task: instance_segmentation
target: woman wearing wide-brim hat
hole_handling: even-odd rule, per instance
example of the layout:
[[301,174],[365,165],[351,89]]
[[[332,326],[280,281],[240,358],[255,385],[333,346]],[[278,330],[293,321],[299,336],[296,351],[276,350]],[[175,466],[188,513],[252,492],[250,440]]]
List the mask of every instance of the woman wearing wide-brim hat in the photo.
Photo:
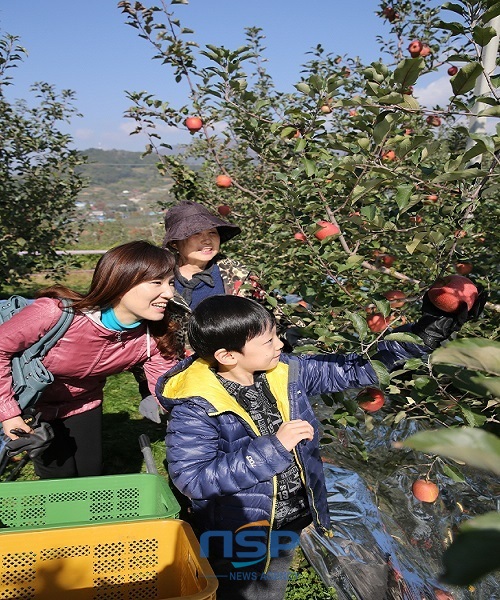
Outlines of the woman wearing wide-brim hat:
[[165,234],[163,246],[173,250],[178,258],[175,273],[175,286],[178,296],[183,299],[185,306],[192,310],[205,298],[217,294],[241,294],[241,285],[252,282],[250,271],[237,261],[221,257],[219,254],[221,245],[240,233],[241,229],[237,226],[222,219],[208,210],[205,206],[193,201],[183,201],[168,210],[165,215]]
[[[242,232],[238,226],[225,221],[197,202],[189,201],[182,201],[167,210],[165,214],[165,235],[162,247],[172,250],[176,257],[176,265],[174,269],[174,278],[175,292],[174,297],[169,303],[170,318],[177,323],[179,359],[191,353],[187,338],[187,323],[192,311],[204,298],[218,294],[241,295],[262,301],[266,295],[256,276],[240,262],[220,255],[220,246]],[[156,422],[160,421],[157,403],[149,394],[143,374],[136,368],[133,372],[138,382],[143,399],[139,409],[143,415]]]

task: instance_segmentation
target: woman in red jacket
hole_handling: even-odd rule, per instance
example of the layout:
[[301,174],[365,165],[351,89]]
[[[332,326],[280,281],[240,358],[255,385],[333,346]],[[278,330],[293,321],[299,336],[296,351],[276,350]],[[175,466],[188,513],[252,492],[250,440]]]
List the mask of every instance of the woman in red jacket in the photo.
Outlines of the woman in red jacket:
[[135,241],[115,247],[104,254],[96,266],[89,292],[83,295],[62,286],[55,286],[39,292],[38,299],[0,326],[0,416],[5,434],[12,439],[18,437],[12,430],[31,431],[21,416],[21,410],[13,393],[10,363],[12,356],[28,348],[52,328],[59,318],[63,309],[59,298],[71,299],[75,315],[68,330],[43,359],[44,366],[54,375],[54,382],[47,388],[35,407],[42,419],[50,423],[55,435],[47,449],[34,459],[35,472],[41,479],[97,475],[102,473],[102,410],[103,390],[107,376],[128,370],[137,365],[142,365],[152,394],[158,377],[176,363],[175,335],[166,307],[174,292],[173,271],[175,260],[171,252],[144,241]]

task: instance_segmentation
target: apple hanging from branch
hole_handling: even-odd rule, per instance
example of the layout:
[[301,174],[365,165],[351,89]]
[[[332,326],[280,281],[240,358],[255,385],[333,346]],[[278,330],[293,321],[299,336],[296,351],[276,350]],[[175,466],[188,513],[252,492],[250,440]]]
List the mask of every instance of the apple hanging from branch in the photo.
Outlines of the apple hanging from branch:
[[368,316],[366,320],[369,328],[372,332],[377,333],[384,331],[395,318],[392,316],[384,317],[382,314],[377,312]]
[[232,185],[232,181],[230,177],[226,175],[221,174],[216,177],[216,184],[218,187],[227,188],[231,186]]
[[218,213],[222,216],[228,216],[231,212],[231,207],[225,204],[217,207],[217,209]]
[[412,492],[415,498],[416,498],[422,502],[431,503],[435,502],[439,495],[439,490],[438,486],[434,483],[426,479],[418,479],[413,482],[412,487]]
[[450,275],[436,281],[428,290],[428,298],[436,307],[445,312],[452,313],[458,312],[463,302],[466,302],[468,310],[470,310],[478,297],[478,289],[471,280],[466,277],[459,275]]
[[383,393],[380,389],[376,388],[368,387],[358,394],[356,400],[362,409],[368,412],[374,412],[379,410],[385,403],[385,397]]
[[198,131],[202,128],[203,124],[202,120],[200,117],[196,116],[191,116],[185,119],[185,126],[188,128],[191,133],[194,133]]
[[340,234],[340,228],[333,223],[329,221],[325,221],[321,220],[317,224],[320,228],[314,235],[320,241],[326,238],[334,236]]

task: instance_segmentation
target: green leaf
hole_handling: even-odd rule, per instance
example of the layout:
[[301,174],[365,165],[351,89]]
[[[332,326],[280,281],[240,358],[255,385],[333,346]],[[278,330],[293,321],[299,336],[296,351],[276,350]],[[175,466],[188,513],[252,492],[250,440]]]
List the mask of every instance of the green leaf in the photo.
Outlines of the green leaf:
[[363,261],[364,257],[360,255],[354,254],[353,254],[348,257],[346,264],[352,267],[357,265]]
[[412,193],[414,189],[414,185],[410,184],[404,184],[406,185],[401,185],[397,187],[396,191],[395,200],[397,204],[400,211],[405,208],[408,204]]
[[500,117],[500,106],[496,106],[490,107],[479,112],[477,116],[487,116]]
[[394,72],[394,81],[400,84],[403,90],[414,84],[425,67],[425,61],[421,56],[419,58],[412,58],[401,61],[397,66]]
[[391,307],[389,301],[385,299],[381,300],[375,300],[375,304],[378,310],[378,312],[382,313],[383,316],[386,317],[390,314],[391,310]]
[[472,179],[487,176],[487,172],[474,168],[446,173],[440,175],[434,179],[434,182],[439,183],[443,182],[460,180],[465,179]]
[[461,68],[457,74],[450,80],[454,94],[457,95],[464,94],[470,91],[474,88],[477,78],[482,74],[483,70],[481,64],[476,62],[469,62]]
[[446,22],[439,20],[436,24],[436,28],[443,29],[449,31],[454,35],[465,35],[465,30],[464,26],[460,23],[456,22]]
[[353,313],[349,311],[346,311],[346,314],[353,324],[353,325],[361,340],[365,338],[368,331],[368,327],[365,319],[361,315],[357,313]]
[[440,364],[434,366],[436,372],[445,374],[453,380],[454,386],[463,391],[468,392],[480,398],[484,398],[490,395],[500,399],[500,377],[495,377],[485,376],[478,372],[448,365]]
[[399,158],[403,158],[407,154],[416,148],[419,148],[427,139],[426,137],[417,135],[415,136],[406,136],[400,143],[396,149],[396,153]]
[[316,174],[316,163],[310,159],[309,159],[305,157],[302,159],[306,172],[307,176],[310,177]]
[[451,2],[447,2],[442,5],[442,9],[452,11],[462,16],[464,15],[464,10],[463,6]]
[[307,144],[307,140],[306,139],[301,137],[297,139],[294,150],[296,151],[294,152],[301,152],[305,148]]
[[461,532],[476,530],[496,530],[500,532],[500,513],[496,512],[490,512],[476,517],[465,522],[460,528]]
[[414,343],[422,345],[423,343],[422,339],[418,336],[414,334],[407,332],[394,332],[396,333],[391,333],[385,336],[384,335],[384,340],[392,341],[396,341],[402,343]]
[[387,369],[383,363],[379,361],[375,360],[371,360],[370,362],[377,376],[379,383],[381,387],[387,387],[390,382],[390,375]]
[[500,15],[500,5],[498,2],[494,3],[493,3],[491,7],[483,13],[482,18],[483,23],[487,23],[496,17]]
[[373,178],[364,180],[362,184],[355,186],[352,192],[351,197],[353,201],[364,195],[369,191],[373,189],[378,187],[385,179],[378,177],[380,178]]
[[474,427],[481,427],[487,420],[486,416],[476,413],[461,404],[460,409],[469,426]]
[[461,367],[473,370],[477,370],[494,375],[500,376],[500,343],[483,338],[466,338],[452,341],[445,346],[434,351],[430,358],[431,364],[447,364]]
[[465,477],[459,469],[455,467],[453,467],[449,465],[444,464],[442,468],[443,468],[443,472],[444,474],[452,479],[457,482],[463,482],[465,481]]
[[280,136],[283,138],[290,136],[291,134],[296,132],[296,128],[294,127],[287,126],[280,132]]
[[391,112],[382,112],[377,119],[377,122],[373,130],[373,138],[376,144],[380,144],[388,133],[389,133],[394,125],[397,121],[397,117]]
[[480,429],[468,427],[462,427],[420,432],[406,439],[401,445],[422,452],[435,454],[463,462],[478,469],[489,470],[500,476],[500,439],[495,435]]
[[309,94],[311,90],[310,86],[304,82],[301,82],[295,85],[295,86],[297,90],[305,94]]
[[442,556],[444,568],[443,581],[452,585],[467,586],[472,584],[485,575],[500,568],[500,532],[497,528],[500,521],[500,514],[493,515],[496,527],[489,529],[472,529],[460,533]]
[[422,241],[427,236],[426,232],[420,232],[416,233],[412,241],[408,244],[406,246],[407,251],[411,254],[413,254],[416,250]]
[[404,102],[404,97],[402,93],[396,92],[392,92],[390,93],[382,96],[378,98],[378,101],[382,104],[400,104]]
[[473,30],[472,34],[475,42],[482,47],[486,46],[490,42],[492,38],[496,36],[496,30],[491,26],[484,27],[476,26]]

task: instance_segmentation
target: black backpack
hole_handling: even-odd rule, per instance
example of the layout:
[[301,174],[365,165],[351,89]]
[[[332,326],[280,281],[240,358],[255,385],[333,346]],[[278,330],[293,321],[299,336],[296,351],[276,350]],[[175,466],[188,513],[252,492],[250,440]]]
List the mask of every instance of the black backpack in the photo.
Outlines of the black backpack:
[[[60,299],[63,306],[62,315],[56,324],[46,334],[30,347],[12,358],[11,367],[14,394],[22,410],[35,404],[41,396],[44,389],[53,382],[54,376],[43,366],[42,359],[46,354],[65,333],[69,327],[74,315],[74,311],[71,307],[71,302],[66,299]],[[0,336],[1,334],[1,325],[33,301],[18,295],[13,295],[7,300],[0,300]]]

